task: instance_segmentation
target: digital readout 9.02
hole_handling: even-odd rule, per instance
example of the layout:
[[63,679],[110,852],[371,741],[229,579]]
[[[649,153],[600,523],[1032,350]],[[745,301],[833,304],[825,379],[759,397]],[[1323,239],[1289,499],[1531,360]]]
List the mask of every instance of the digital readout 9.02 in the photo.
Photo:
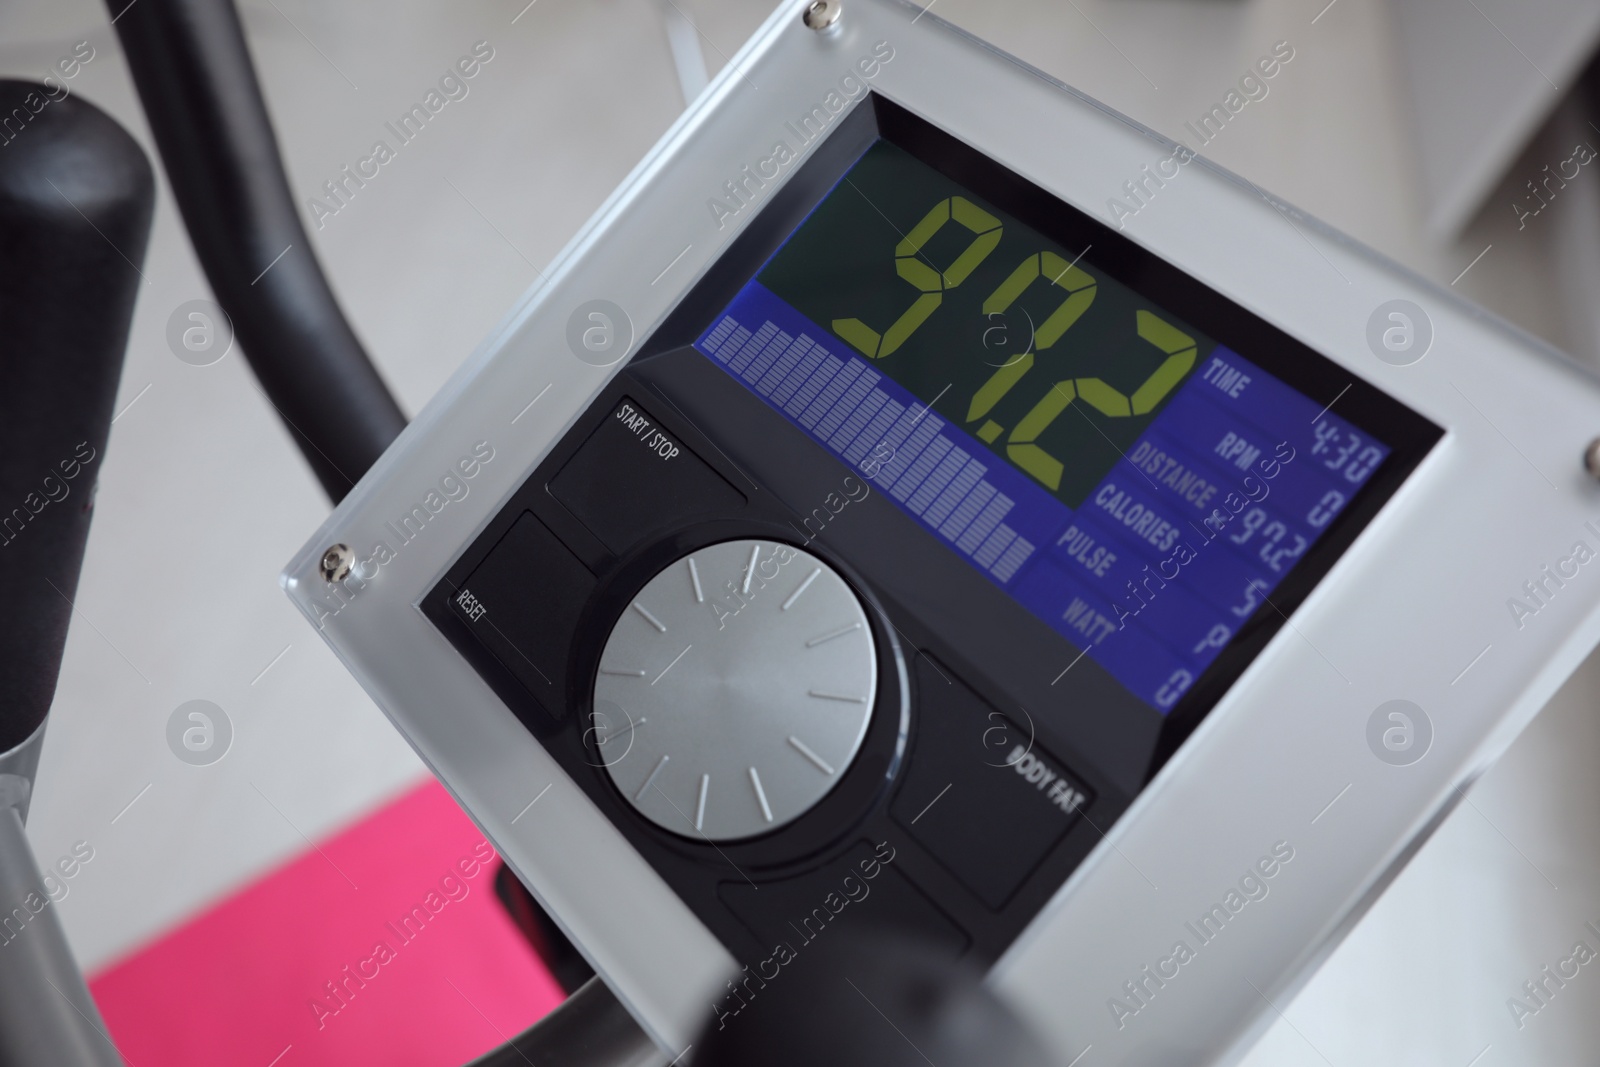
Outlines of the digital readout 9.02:
[[896,505],[1158,710],[1169,710],[1391,452],[1385,445],[1094,265],[1092,245],[1068,250],[887,140],[876,142],[857,160],[696,343],[697,347],[837,457],[867,473]]

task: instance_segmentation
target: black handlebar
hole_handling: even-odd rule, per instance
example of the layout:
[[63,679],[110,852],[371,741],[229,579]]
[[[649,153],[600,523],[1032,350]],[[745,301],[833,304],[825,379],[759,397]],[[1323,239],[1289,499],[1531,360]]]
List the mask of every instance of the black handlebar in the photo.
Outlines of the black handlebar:
[[235,336],[258,379],[330,498],[340,501],[407,422],[338,306],[305,233],[289,190],[277,145],[234,5],[226,0],[106,0],[192,244],[218,301],[231,319]]

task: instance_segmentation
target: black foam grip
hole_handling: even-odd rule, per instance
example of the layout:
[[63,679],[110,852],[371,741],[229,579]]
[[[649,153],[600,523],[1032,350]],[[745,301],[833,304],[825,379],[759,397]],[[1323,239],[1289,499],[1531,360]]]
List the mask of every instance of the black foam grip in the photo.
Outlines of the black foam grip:
[[44,721],[53,697],[88,531],[94,490],[104,455],[151,219],[154,191],[152,170],[141,148],[113,119],[57,84],[55,91],[27,82],[0,79],[0,607],[0,753],[23,741]]
[[229,0],[107,0],[167,175],[193,245],[217,300],[228,314],[243,353],[327,493],[337,503],[405,426],[404,416],[345,319],[323,275],[290,194],[277,145],[236,12]]

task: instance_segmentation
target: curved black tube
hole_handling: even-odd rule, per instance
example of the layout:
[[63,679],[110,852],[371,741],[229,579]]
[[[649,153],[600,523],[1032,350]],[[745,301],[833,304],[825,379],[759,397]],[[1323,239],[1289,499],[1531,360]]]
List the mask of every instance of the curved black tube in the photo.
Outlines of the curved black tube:
[[407,421],[337,305],[297,214],[236,11],[230,0],[106,0],[193,246],[217,299],[232,321],[236,338],[263,387],[329,496],[337,503],[399,433]]

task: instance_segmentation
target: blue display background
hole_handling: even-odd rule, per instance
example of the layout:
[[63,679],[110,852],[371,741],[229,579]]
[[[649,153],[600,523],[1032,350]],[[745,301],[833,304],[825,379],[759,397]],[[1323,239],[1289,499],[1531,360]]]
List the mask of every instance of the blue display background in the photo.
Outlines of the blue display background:
[[[1193,371],[1141,437],[1075,511],[974,437],[928,409],[922,401],[757,282],[749,282],[695,346],[823,447],[867,478],[909,516],[1157,710],[1169,711],[1383,461],[1391,450],[1225,347],[1218,346]],[[1196,494],[1195,476],[1215,489]]]

